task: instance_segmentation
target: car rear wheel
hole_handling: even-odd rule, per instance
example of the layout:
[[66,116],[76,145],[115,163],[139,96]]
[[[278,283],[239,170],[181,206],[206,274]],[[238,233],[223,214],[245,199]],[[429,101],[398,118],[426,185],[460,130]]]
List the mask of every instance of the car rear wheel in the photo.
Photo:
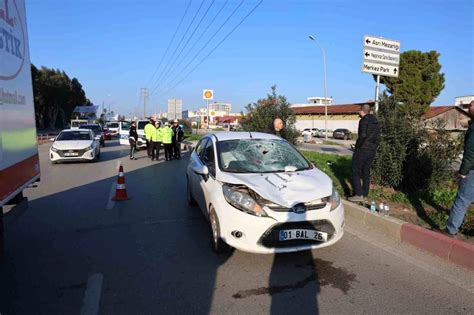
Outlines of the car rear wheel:
[[226,243],[222,240],[220,232],[220,227],[218,218],[213,207],[211,205],[210,211],[209,218],[211,230],[211,242],[212,248],[217,254],[225,253],[229,252],[232,248]]

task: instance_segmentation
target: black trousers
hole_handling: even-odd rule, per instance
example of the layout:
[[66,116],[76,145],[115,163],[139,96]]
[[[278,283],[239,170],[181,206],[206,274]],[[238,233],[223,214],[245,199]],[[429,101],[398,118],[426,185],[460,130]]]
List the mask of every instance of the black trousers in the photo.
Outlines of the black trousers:
[[152,141],[148,140],[146,140],[147,153],[148,157],[151,157],[152,155],[153,145]]
[[130,139],[129,137],[130,151],[130,158],[134,158],[134,156],[136,149],[136,141],[134,139]]
[[151,142],[152,146],[152,150],[151,155],[152,159],[156,159],[157,160],[159,159],[159,155],[161,146],[161,142],[153,142],[153,141]]
[[352,182],[355,194],[355,195],[367,197],[369,192],[370,182],[370,169],[374,159],[376,151],[363,149],[356,149],[353,155],[352,164]]
[[170,144],[164,144],[165,156],[166,160],[170,160],[171,159],[173,154],[172,149],[173,151],[172,147],[172,143],[168,143]]
[[180,157],[180,152],[181,142],[176,141],[172,143],[173,147],[173,157],[177,159],[181,158]]

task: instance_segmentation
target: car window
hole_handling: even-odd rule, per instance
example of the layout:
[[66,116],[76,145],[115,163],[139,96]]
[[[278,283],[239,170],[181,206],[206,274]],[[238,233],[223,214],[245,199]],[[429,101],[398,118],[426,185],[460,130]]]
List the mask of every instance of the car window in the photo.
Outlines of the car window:
[[196,147],[195,152],[196,150],[197,156],[198,154],[199,158],[201,158],[203,149],[205,146],[208,140],[208,138],[205,138],[201,140]]
[[91,135],[89,131],[69,131],[65,132],[61,132],[56,140],[61,141],[68,141],[87,140],[91,140]]
[[137,129],[142,130],[140,129],[144,129],[146,125],[148,122],[149,121],[139,121],[137,127]]
[[209,173],[215,176],[215,163],[214,146],[212,141],[207,141],[202,153],[202,157],[201,159],[204,164],[208,167],[209,171]]
[[118,128],[119,126],[119,124],[117,123],[107,123],[107,127],[112,128]]
[[217,150],[219,162],[219,166],[222,171],[238,173],[253,173],[282,172],[292,169],[301,170],[309,169],[312,167],[302,155],[292,146],[286,141],[278,139],[243,139],[239,140],[218,141],[217,145]]
[[129,122],[121,122],[121,130],[129,130],[131,125]]

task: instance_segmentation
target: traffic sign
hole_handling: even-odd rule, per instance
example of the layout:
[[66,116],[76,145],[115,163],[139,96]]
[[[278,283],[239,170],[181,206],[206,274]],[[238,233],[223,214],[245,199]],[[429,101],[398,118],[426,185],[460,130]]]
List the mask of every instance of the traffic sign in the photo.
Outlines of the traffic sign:
[[400,51],[400,41],[392,40],[365,35],[364,38],[364,44],[365,48],[370,48],[381,49],[385,50],[389,52],[394,52],[399,53]]
[[386,65],[372,62],[363,60],[363,64],[362,71],[368,73],[376,74],[378,75],[394,77],[398,77],[399,69],[399,67],[394,65]]
[[208,89],[204,89],[206,90],[203,90],[203,99],[206,100],[213,100],[213,90]]
[[363,59],[367,61],[372,61],[372,62],[389,64],[398,66],[399,64],[400,59],[399,54],[395,53],[392,53],[364,48],[363,51]]

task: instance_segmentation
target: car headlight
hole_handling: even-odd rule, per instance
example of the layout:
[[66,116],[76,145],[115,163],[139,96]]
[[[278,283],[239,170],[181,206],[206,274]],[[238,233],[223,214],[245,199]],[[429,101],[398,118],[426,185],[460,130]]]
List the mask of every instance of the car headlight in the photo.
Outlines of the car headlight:
[[84,149],[85,151],[89,151],[93,149],[93,148],[94,147],[90,146]]
[[58,152],[58,149],[53,146],[51,146],[51,150],[54,152]]
[[330,211],[332,211],[334,210],[340,205],[341,201],[339,193],[338,194],[337,190],[333,185],[332,193],[330,197],[328,199],[328,203],[330,203]]
[[257,202],[243,189],[239,189],[239,188],[226,185],[223,185],[223,193],[225,198],[227,202],[236,208],[240,210],[249,214],[261,217],[267,217],[267,214]]

